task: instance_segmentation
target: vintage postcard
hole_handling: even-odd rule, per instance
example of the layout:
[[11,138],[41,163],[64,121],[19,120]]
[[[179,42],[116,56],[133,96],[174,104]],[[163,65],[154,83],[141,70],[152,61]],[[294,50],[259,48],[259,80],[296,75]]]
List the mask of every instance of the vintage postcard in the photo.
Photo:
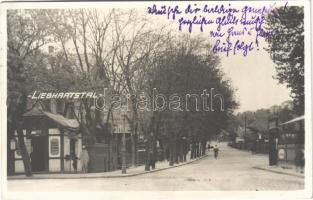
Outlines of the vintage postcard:
[[257,198],[306,199],[312,197],[312,134],[311,59],[311,2],[307,0],[294,1],[171,1],[57,2],[1,2],[1,11],[1,60],[1,161],[2,199],[166,199],[197,199],[220,198],[224,199]]

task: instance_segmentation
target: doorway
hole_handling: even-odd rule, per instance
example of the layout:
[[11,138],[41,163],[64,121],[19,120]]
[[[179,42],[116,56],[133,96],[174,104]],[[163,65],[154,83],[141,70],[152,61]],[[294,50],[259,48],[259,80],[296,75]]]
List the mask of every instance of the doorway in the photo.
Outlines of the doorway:
[[43,136],[35,136],[31,138],[32,147],[32,151],[30,155],[31,159],[31,164],[33,173],[34,172],[40,172],[47,171],[48,167],[47,165],[48,161],[47,151],[48,147],[47,146],[47,137]]

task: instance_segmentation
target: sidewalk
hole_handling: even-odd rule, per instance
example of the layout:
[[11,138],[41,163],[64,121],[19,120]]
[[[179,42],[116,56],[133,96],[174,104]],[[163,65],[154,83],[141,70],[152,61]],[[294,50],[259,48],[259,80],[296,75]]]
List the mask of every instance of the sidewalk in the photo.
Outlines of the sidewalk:
[[275,166],[270,166],[267,164],[262,164],[268,162],[268,155],[264,154],[254,154],[252,153],[248,150],[239,149],[232,147],[229,148],[236,149],[242,152],[246,152],[254,156],[254,157],[263,158],[258,161],[255,160],[256,164],[255,162],[251,167],[254,169],[262,170],[279,174],[283,174],[292,176],[300,178],[304,178],[304,173],[297,172],[296,169],[292,168],[293,169],[287,168],[282,168],[284,167],[273,165]]
[[24,175],[22,175],[8,176],[7,180],[11,180],[32,179],[71,179],[92,178],[109,178],[128,177],[135,176],[144,174],[151,173],[164,170],[181,166],[189,164],[202,159],[208,156],[207,154],[203,156],[192,160],[190,160],[187,156],[187,161],[182,163],[176,164],[172,165],[174,166],[169,166],[169,162],[167,161],[158,162],[157,161],[155,170],[145,171],[145,167],[144,165],[135,167],[127,168],[127,172],[126,174],[122,174],[121,170],[111,171],[111,172],[89,173],[66,174],[59,173],[47,174],[35,174],[34,173],[32,177],[27,177]]
[[263,165],[261,166],[254,166],[253,168],[257,169],[262,170],[273,172],[275,173],[288,175],[297,177],[302,178],[304,178],[304,173],[297,172],[296,169],[291,169],[283,168],[279,166],[271,166],[267,165]]

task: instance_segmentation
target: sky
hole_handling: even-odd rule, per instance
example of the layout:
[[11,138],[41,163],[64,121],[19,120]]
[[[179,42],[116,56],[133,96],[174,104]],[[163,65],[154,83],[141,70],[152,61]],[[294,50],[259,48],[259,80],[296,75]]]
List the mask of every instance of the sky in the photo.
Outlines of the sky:
[[276,73],[274,64],[269,55],[265,50],[261,49],[262,50],[250,52],[248,57],[240,56],[232,56],[228,57],[224,56],[221,59],[221,64],[228,78],[232,81],[233,85],[236,90],[236,98],[239,102],[240,106],[238,112],[248,111],[252,111],[263,108],[267,108],[273,105],[278,105],[287,100],[290,100],[290,90],[284,85],[278,83],[278,80],[272,78]]
[[[268,108],[274,105],[278,105],[287,100],[291,100],[290,95],[290,90],[285,85],[279,84],[277,80],[272,77],[276,75],[275,66],[268,53],[263,48],[267,46],[267,44],[264,40],[260,39],[260,46],[259,50],[250,51],[246,57],[241,54],[225,56],[225,53],[220,53],[221,65],[228,79],[230,79],[234,88],[236,89],[235,93],[236,99],[239,102],[240,106],[236,112],[253,111],[263,108]],[[152,6],[152,4],[138,3],[139,4],[131,4],[138,12],[143,14],[142,16],[148,17],[151,22],[150,26],[152,27],[165,25],[173,28],[173,31],[179,32],[178,27],[178,18],[183,17],[192,19],[194,15],[189,15],[185,14],[177,15],[175,20],[167,19],[167,15],[147,15],[147,6]],[[204,27],[202,34],[199,30],[199,26],[193,26],[193,35],[201,34],[208,38],[208,40],[214,42],[214,38],[210,38],[208,33],[214,25],[211,24]],[[186,3],[175,4],[167,2],[158,2],[158,6],[163,5],[172,6],[179,5],[182,9],[186,7]],[[243,37],[237,37],[246,42],[251,41],[251,38]],[[214,2],[210,3],[206,2],[201,3],[214,6],[219,3]],[[188,33],[188,27],[184,26],[181,32]],[[236,8],[242,9],[243,4],[237,3]],[[264,6],[264,2],[261,5],[255,6],[256,8]],[[235,28],[242,29],[243,27],[236,25]],[[102,10],[104,14],[107,10],[107,7]],[[125,8],[121,3],[120,7],[123,9]],[[232,4],[236,4],[233,1]],[[198,5],[202,5],[199,2]]]

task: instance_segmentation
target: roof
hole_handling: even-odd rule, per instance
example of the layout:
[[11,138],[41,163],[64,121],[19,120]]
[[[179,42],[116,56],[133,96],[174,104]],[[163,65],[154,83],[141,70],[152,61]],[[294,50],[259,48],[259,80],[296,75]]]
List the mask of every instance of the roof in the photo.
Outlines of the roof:
[[37,107],[35,107],[33,108],[27,112],[22,115],[24,116],[45,116],[45,115],[42,110]]
[[62,116],[62,115],[50,113],[48,112],[43,112],[46,116],[54,121],[63,127],[66,128],[77,130],[79,129],[79,124],[77,120],[75,119],[69,119]]
[[268,124],[266,120],[264,119],[258,119],[254,121],[248,125],[247,124],[247,128],[249,128],[251,130],[262,132],[266,132],[268,128],[267,126]]
[[228,135],[229,135],[231,134],[227,131],[223,129],[222,128],[221,133]]
[[42,110],[36,107],[34,107],[34,108],[27,112],[22,116],[27,117],[32,116],[41,117],[45,116],[47,117],[56,123],[64,128],[71,129],[69,130],[77,131],[79,128],[79,124],[77,120],[75,119],[68,119],[61,115],[48,112]]
[[297,117],[291,120],[280,124],[280,125],[284,125],[292,123],[299,121],[301,121],[305,119],[304,115],[303,115],[299,117]]

